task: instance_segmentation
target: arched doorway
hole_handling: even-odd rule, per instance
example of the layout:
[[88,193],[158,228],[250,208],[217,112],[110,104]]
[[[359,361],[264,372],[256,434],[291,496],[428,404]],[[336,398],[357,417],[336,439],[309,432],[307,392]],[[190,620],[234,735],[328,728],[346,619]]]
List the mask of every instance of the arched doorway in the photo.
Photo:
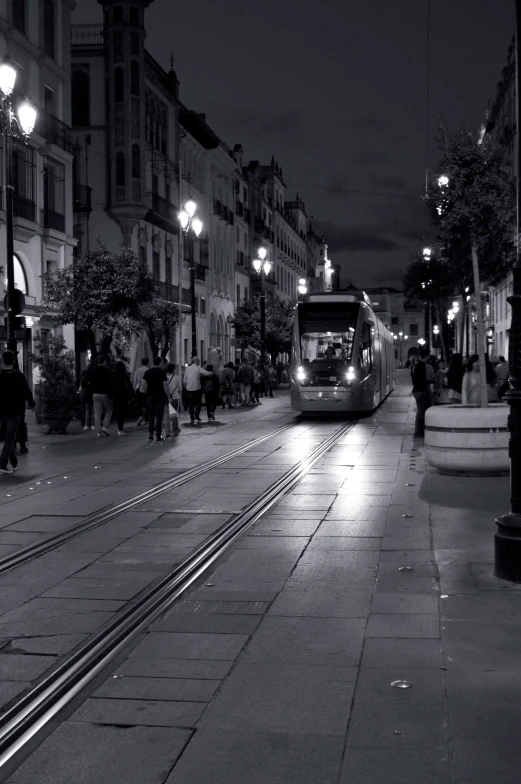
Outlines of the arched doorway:
[[[15,284],[15,288],[19,289],[24,295],[28,295],[28,289],[27,278],[22,263],[17,255],[13,253],[14,280]],[[7,283],[6,270],[4,270],[4,291],[7,291]]]
[[216,347],[218,338],[217,331],[217,321],[216,317],[214,313],[212,313],[210,319],[210,344],[209,348],[213,348]]
[[223,351],[223,356],[225,356],[224,350],[225,352],[224,339],[224,321],[222,315],[220,315],[218,321],[217,347]]

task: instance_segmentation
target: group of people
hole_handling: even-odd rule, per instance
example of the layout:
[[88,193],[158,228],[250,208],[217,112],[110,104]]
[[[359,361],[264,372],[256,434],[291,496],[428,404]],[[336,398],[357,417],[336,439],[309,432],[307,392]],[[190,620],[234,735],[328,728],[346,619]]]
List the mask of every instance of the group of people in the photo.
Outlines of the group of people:
[[[431,356],[428,349],[423,349],[418,358],[414,358],[410,363],[413,386],[413,395],[416,401],[415,437],[423,437],[425,430],[425,413],[428,408],[438,402],[445,390],[447,394],[447,403],[469,405],[480,403],[481,388],[479,355],[475,354],[470,356],[465,363],[460,353],[453,353],[448,368],[434,356]],[[485,370],[489,401],[502,400],[509,388],[509,367],[504,357],[500,356],[495,368],[487,357]]]

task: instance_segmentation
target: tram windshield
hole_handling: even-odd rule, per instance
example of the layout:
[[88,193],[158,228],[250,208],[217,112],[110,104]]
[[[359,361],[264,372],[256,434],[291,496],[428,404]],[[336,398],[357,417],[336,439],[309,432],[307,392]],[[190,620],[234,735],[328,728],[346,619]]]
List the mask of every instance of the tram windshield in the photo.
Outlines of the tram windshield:
[[299,306],[299,323],[301,358],[301,362],[319,368],[324,366],[343,365],[351,364],[354,337],[359,306],[358,303],[317,303]]

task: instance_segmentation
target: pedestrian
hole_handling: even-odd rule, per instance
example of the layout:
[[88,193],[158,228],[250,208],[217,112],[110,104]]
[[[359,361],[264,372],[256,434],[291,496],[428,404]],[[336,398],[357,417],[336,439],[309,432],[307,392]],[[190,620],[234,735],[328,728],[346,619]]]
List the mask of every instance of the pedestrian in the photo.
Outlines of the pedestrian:
[[449,402],[454,404],[461,403],[462,395],[462,384],[465,370],[461,353],[454,353],[452,356],[447,373],[448,387],[448,396]]
[[242,407],[250,405],[250,395],[252,386],[254,382],[254,374],[253,369],[246,358],[243,358],[237,373],[237,380],[240,385]]
[[476,354],[471,355],[467,363],[467,368],[463,379],[462,388],[462,403],[465,405],[480,403],[480,369],[479,356]]
[[259,396],[260,394],[261,374],[257,365],[255,362],[252,367],[253,369],[253,383],[251,389],[251,399],[254,404],[261,404]]
[[[9,474],[19,469],[18,462],[15,452],[15,442],[19,424],[27,403],[33,411],[35,407],[35,402],[25,377],[22,372],[14,367],[15,355],[12,351],[5,351],[2,356],[3,367],[0,373],[0,413],[1,427],[4,434],[4,440],[0,458],[0,473]],[[11,469],[7,464],[11,463]]]
[[128,404],[132,393],[132,389],[124,361],[118,360],[115,365],[114,372],[111,379],[111,392],[113,403],[113,413],[117,423],[118,432],[118,436],[126,435],[123,430]]
[[269,395],[272,399],[274,396],[273,392],[275,387],[276,381],[276,373],[275,369],[270,361],[267,366],[266,371],[269,393]]
[[411,375],[413,383],[413,395],[415,399],[417,408],[416,412],[414,436],[424,438],[425,428],[425,414],[427,410],[432,404],[432,393],[435,381],[434,371],[431,365],[427,361],[429,357],[429,349],[423,349],[420,354],[420,360],[414,365]]
[[164,441],[161,433],[165,407],[168,397],[167,377],[165,372],[162,367],[162,360],[160,356],[153,359],[153,367],[148,369],[143,376],[143,380],[147,386],[147,406],[149,433],[149,440],[153,442],[154,432],[155,429],[156,441]]
[[185,369],[184,382],[188,395],[188,402],[191,425],[196,421],[201,422],[200,413],[202,405],[202,395],[201,378],[212,374],[200,367],[200,361],[197,356],[193,356],[191,364]]
[[217,404],[219,392],[220,384],[219,378],[213,370],[213,364],[207,364],[205,368],[208,374],[203,380],[203,391],[204,391],[208,422],[215,421],[215,414],[214,414]]
[[222,407],[224,410],[227,404],[229,409],[234,408],[235,398],[235,386],[234,381],[235,377],[234,366],[232,362],[230,361],[223,370],[221,381],[221,387]]
[[165,368],[167,379],[168,394],[167,407],[167,415],[165,421],[165,438],[176,437],[180,434],[179,421],[180,396],[181,392],[181,382],[174,363],[168,362]]
[[80,420],[83,431],[95,430],[93,411],[93,397],[91,376],[94,366],[91,362],[89,366],[82,371],[80,382]]
[[149,366],[149,357],[143,357],[141,361],[141,365],[136,372],[134,384],[134,388],[139,409],[139,417],[135,427],[140,427],[142,423],[145,424],[148,422],[147,402],[147,396],[146,383],[143,382],[144,376]]
[[104,356],[101,355],[97,357],[96,365],[92,371],[91,378],[95,424],[97,431],[97,437],[110,436],[109,426],[111,422],[113,405],[111,395],[111,374],[107,366],[106,361]]
[[510,386],[509,383],[509,366],[504,357],[505,356],[499,356],[499,361],[495,368],[498,387],[498,399],[501,400],[503,399]]

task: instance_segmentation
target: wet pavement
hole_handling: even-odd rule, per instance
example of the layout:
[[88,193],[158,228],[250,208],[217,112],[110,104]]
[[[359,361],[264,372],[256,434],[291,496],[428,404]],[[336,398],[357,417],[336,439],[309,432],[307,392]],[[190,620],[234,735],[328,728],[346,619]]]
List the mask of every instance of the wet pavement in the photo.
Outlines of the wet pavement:
[[[68,708],[40,746],[15,769],[7,767],[9,784],[110,784],[121,781],[130,784],[266,784],[467,784],[518,784],[521,759],[516,738],[521,701],[519,654],[521,588],[492,577],[494,517],[508,506],[508,480],[445,477],[425,469],[422,447],[411,440],[414,409],[406,374],[402,383],[373,417],[360,420],[311,470],[305,478],[241,538],[172,609],[155,621]],[[49,554],[0,578],[0,699],[6,704],[61,656],[79,644],[232,515],[251,501],[341,425],[338,421],[307,420],[199,478],[152,500]],[[54,485],[32,498],[26,482],[1,508],[0,546],[10,549],[68,524],[75,518],[127,496],[292,420],[287,397],[263,407],[262,418],[224,428],[218,435],[195,437],[168,451],[161,446],[144,461],[143,446],[111,445],[97,470],[86,463],[69,472],[72,482],[52,473]]]

